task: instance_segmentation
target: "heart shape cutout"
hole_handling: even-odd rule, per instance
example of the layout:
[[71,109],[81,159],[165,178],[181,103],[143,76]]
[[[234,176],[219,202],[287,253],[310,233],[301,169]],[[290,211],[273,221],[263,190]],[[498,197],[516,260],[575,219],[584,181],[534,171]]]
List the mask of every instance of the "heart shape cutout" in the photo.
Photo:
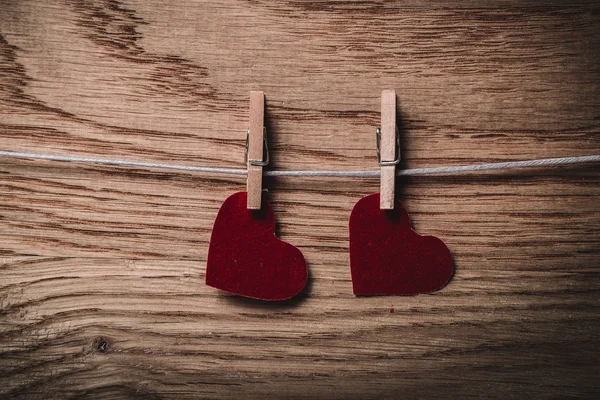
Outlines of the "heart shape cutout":
[[290,244],[280,240],[275,235],[275,217],[271,206],[263,199],[261,210],[247,210],[247,192],[238,192],[228,197],[221,206],[214,224],[210,241],[206,273],[206,284],[215,288],[246,297],[272,301],[289,299],[299,293],[305,286],[308,276],[306,262],[300,250]]
[[421,236],[412,229],[407,210],[400,201],[396,201],[394,210],[381,210],[379,192],[365,197],[358,201],[352,211],[349,224],[350,234],[350,260],[354,295],[414,295],[434,292],[445,286],[452,277],[454,270],[453,260],[449,250],[440,238],[432,236]]

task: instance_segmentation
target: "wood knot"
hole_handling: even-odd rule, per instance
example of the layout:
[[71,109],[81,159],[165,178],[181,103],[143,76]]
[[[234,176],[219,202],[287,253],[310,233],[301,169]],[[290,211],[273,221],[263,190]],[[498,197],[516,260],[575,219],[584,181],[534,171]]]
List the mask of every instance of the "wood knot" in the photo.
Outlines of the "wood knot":
[[101,353],[106,353],[108,350],[109,344],[107,339],[103,337],[98,337],[94,339],[93,348]]

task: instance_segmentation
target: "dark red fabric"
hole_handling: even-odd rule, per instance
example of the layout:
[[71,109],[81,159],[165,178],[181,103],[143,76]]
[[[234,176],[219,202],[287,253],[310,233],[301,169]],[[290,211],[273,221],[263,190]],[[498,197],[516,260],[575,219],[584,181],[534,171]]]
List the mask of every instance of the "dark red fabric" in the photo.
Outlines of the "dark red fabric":
[[439,238],[431,236],[422,236],[413,231],[407,211],[400,201],[396,201],[395,210],[381,210],[379,192],[362,198],[355,206],[351,214],[349,227],[350,231],[350,260],[354,295],[413,295],[432,292],[441,289],[452,277],[454,270],[453,261],[449,250]]
[[209,247],[206,275],[206,284],[225,291],[247,297],[264,300],[283,300],[288,299],[299,293],[306,284],[308,273],[304,258],[299,249],[275,237],[275,218],[271,206],[263,199],[261,210],[247,210],[247,192],[238,192],[227,198],[220,209],[214,224]]

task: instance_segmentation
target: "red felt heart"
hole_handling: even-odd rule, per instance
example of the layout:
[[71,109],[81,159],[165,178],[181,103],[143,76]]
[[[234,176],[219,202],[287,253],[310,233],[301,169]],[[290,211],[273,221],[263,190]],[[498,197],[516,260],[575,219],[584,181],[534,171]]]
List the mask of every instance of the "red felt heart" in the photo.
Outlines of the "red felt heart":
[[271,207],[264,199],[260,210],[247,210],[247,192],[238,192],[227,198],[221,207],[215,221],[210,241],[206,273],[206,284],[225,291],[247,297],[264,300],[286,300],[299,293],[305,285],[308,276],[306,263],[300,250],[288,243],[279,240],[275,235],[275,217]]
[[452,258],[449,250],[439,238],[431,236],[421,236],[412,229],[407,211],[400,201],[396,201],[394,210],[381,210],[379,192],[362,198],[355,206],[350,216],[350,260],[354,295],[413,295],[432,292],[441,289],[452,277],[454,270]]

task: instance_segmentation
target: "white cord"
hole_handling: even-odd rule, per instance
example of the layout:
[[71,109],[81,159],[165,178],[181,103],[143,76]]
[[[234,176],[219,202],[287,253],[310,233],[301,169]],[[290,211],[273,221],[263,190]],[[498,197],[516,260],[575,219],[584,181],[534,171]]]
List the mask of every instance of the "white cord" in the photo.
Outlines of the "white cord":
[[[540,167],[596,162],[600,162],[600,155],[552,158],[502,162],[460,166],[407,169],[397,171],[396,175],[435,175],[485,171]],[[0,151],[0,156],[19,158],[86,163],[166,169],[234,175],[246,175],[248,170],[242,169],[190,166],[162,163],[121,160],[87,157],[51,155],[47,154]],[[380,170],[367,171],[323,170],[304,171],[300,170],[266,170],[263,175],[268,176],[329,177],[356,177],[375,178],[380,176]]]

